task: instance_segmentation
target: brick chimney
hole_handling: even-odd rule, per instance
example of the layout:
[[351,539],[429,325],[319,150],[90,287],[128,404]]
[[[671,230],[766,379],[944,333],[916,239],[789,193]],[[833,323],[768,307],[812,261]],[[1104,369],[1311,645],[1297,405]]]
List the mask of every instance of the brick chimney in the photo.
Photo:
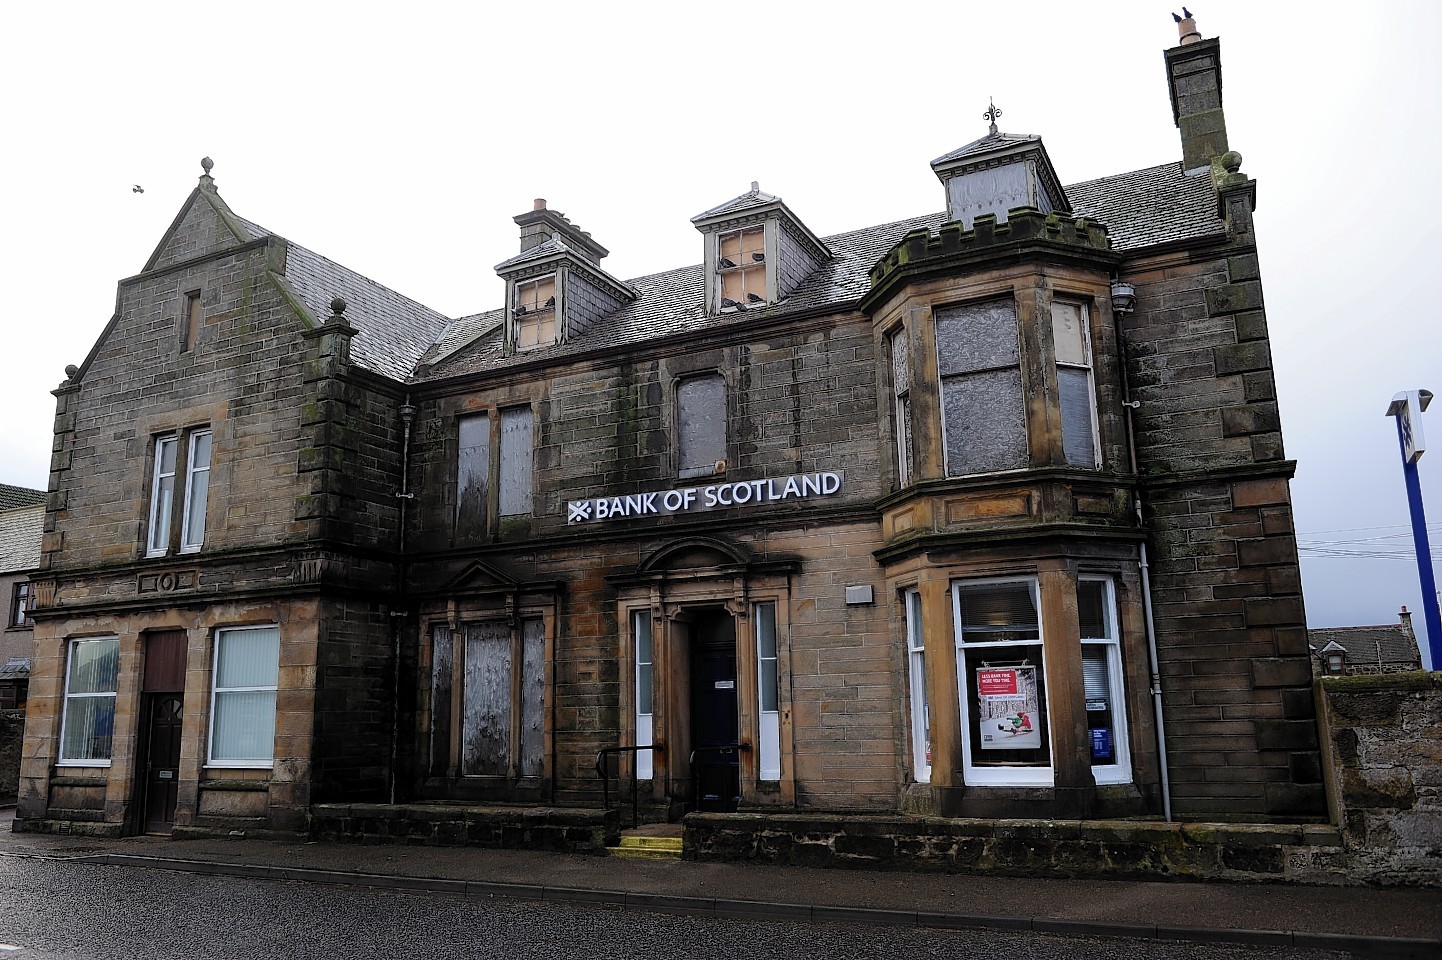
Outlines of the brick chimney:
[[1183,169],[1189,173],[1204,171],[1229,150],[1222,102],[1222,83],[1219,41],[1215,38],[1203,39],[1197,30],[1194,18],[1188,15],[1176,18],[1180,36],[1179,45],[1165,52],[1169,87],[1175,122],[1180,131],[1183,151]]

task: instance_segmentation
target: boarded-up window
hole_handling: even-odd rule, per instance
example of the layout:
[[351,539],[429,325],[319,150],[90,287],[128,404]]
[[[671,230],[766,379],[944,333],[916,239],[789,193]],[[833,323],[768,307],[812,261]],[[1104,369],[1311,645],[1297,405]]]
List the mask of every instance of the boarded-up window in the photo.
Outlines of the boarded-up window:
[[501,411],[499,502],[499,514],[504,517],[528,514],[532,513],[533,418],[530,407],[517,407]]
[[432,655],[430,721],[429,766],[431,776],[445,776],[449,763],[452,703],[453,649],[452,633],[448,625],[440,624],[434,627],[432,633]]
[[767,300],[767,276],[764,249],[764,227],[758,227],[721,235],[717,268],[720,281],[721,299],[720,304],[723,309],[735,309],[764,304]]
[[1051,311],[1062,424],[1064,457],[1068,464],[1090,468],[1098,465],[1093,377],[1086,308],[1081,304],[1054,300]]
[[460,417],[458,424],[456,539],[463,542],[478,539],[485,533],[489,485],[490,447],[491,420],[488,414]]
[[1019,356],[1018,330],[1014,302],[1007,300],[947,308],[935,311],[937,354],[941,386],[948,476],[961,476],[994,471],[1025,468],[1029,461]]
[[510,761],[511,693],[512,652],[510,627],[501,624],[474,624],[464,627],[465,647],[461,769],[464,775],[507,776]]
[[537,280],[517,283],[516,288],[516,302],[513,311],[517,349],[522,351],[556,343],[558,330],[556,304],[556,277],[552,275]]
[[910,402],[911,382],[909,339],[904,327],[890,336],[890,349],[892,382],[894,395],[893,416],[896,444],[895,451],[898,483],[905,486],[911,482],[914,464],[914,451],[911,424],[911,407]]
[[677,407],[679,462],[679,476],[684,478],[715,473],[726,458],[726,387],[724,379],[719,374],[686,379],[677,386]]
[[537,777],[542,775],[544,750],[544,699],[545,687],[544,664],[544,622],[539,619],[526,619],[522,625],[523,660],[520,696],[520,711],[521,719],[519,772],[521,776]]

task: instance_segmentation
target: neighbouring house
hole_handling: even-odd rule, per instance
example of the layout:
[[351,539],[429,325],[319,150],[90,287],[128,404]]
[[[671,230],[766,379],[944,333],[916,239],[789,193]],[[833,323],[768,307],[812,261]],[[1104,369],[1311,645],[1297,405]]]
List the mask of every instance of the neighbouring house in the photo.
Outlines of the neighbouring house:
[[30,615],[34,602],[33,587],[29,576],[38,568],[45,509],[45,492],[0,483],[0,597],[7,599],[6,621],[0,631],[0,802],[13,801],[17,790],[20,753],[28,691],[32,649],[33,623]]
[[1403,606],[1396,624],[1309,629],[1313,671],[1317,676],[1332,676],[1395,673],[1424,669],[1412,621],[1412,614]]
[[496,267],[499,307],[448,318],[238,215],[205,172],[140,272],[120,282],[115,315],[59,388],[16,829],[102,832],[307,831],[326,804],[460,802],[594,810],[604,797],[596,757],[639,783],[644,817],[673,820],[691,811],[923,812],[945,817],[1304,819],[1324,815],[1308,639],[1252,212],[1257,189],[1226,140],[1218,45],[1187,20],[1163,63],[1181,157],[1069,185],[1039,137],[989,129],[933,162],[939,210],[825,237],[759,184],[694,216],[697,264],[628,280],[605,270],[606,247],[542,200],[517,217],[519,252]]

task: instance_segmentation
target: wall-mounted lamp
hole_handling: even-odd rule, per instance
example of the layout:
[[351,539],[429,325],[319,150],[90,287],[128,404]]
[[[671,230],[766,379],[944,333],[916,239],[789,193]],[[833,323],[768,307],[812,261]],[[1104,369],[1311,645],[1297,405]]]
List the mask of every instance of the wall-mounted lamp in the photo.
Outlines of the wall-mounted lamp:
[[1111,298],[1114,311],[1123,314],[1131,313],[1135,308],[1136,298],[1135,289],[1132,284],[1116,281],[1111,284]]

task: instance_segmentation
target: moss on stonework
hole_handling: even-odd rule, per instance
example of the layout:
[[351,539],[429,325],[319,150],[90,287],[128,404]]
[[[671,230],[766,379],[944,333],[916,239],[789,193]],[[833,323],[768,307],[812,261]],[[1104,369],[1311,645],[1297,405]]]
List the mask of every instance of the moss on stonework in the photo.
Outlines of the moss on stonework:
[[1376,675],[1362,675],[1319,678],[1322,690],[1328,693],[1358,693],[1388,691],[1418,692],[1442,687],[1442,673],[1419,670],[1399,673]]

